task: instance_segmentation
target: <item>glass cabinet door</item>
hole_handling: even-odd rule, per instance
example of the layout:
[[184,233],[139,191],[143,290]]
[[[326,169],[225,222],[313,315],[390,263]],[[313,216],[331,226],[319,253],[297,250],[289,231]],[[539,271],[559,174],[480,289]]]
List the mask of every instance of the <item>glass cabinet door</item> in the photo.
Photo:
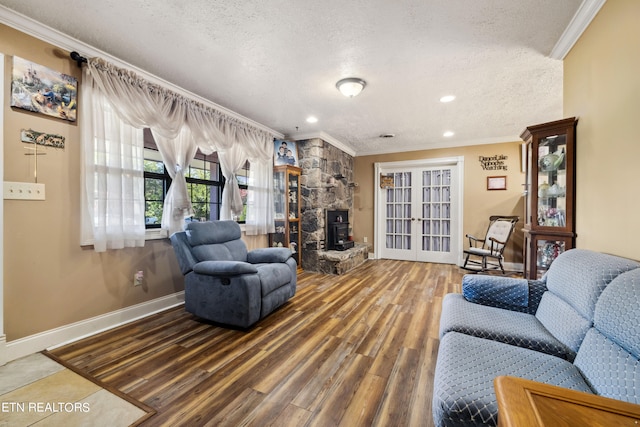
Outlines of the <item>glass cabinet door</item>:
[[275,210],[274,215],[274,219],[277,221],[283,221],[285,218],[285,175],[283,171],[274,171],[274,206]]
[[301,169],[294,166],[283,165],[274,167],[274,218],[275,232],[270,234],[270,245],[274,247],[288,247],[291,251],[298,264],[298,268],[301,269],[301,259],[300,255],[301,245],[300,206],[300,177]]
[[541,138],[538,145],[538,153],[537,181],[537,211],[530,214],[536,215],[537,226],[565,228],[567,224],[567,169],[566,165],[567,139],[567,134],[560,134]]

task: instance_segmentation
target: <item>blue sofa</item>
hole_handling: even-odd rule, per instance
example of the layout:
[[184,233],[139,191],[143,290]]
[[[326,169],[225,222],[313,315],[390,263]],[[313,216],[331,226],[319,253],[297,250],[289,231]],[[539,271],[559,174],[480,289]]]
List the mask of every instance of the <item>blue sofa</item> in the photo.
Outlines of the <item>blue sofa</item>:
[[440,342],[435,372],[432,408],[435,426],[496,426],[498,418],[498,409],[493,386],[494,377],[505,375],[519,377],[638,404],[640,399],[640,263],[615,256],[579,249],[572,249],[561,254],[553,263],[545,276],[539,281],[483,275],[467,275],[463,277],[462,294],[449,294],[444,297],[440,322]]
[[241,328],[247,328],[274,311],[295,295],[297,283],[297,264],[289,248],[261,248],[248,251],[245,244],[241,239],[241,229],[237,222],[233,221],[189,222],[185,231],[174,233],[170,238],[182,273],[185,277],[185,309],[196,316],[218,323]]

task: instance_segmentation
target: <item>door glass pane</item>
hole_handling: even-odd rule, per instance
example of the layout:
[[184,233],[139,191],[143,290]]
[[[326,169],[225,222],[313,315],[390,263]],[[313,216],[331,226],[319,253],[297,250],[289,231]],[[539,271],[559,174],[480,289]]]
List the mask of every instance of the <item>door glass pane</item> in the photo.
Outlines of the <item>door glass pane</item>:
[[385,234],[386,247],[390,249],[410,249],[411,245],[411,237],[412,195],[411,190],[412,172],[393,172],[394,188],[386,190],[386,208],[387,220]]
[[432,171],[423,171],[423,185],[422,192],[423,196],[422,205],[422,226],[421,230],[422,236],[422,249],[426,251],[440,251],[449,252],[451,248],[450,240],[451,232],[451,169],[433,169]]

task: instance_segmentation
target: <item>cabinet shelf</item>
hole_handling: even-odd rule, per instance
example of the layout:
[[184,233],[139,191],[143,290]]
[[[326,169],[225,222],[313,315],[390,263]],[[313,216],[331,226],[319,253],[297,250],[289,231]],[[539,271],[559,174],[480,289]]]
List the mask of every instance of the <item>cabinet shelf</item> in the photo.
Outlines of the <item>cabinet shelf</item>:
[[275,212],[274,217],[275,229],[275,233],[271,233],[269,237],[270,245],[277,247],[286,247],[290,248],[297,263],[300,270],[301,268],[301,259],[300,255],[301,243],[300,178],[301,168],[293,166],[284,165],[274,167],[274,202]]
[[569,118],[563,120],[527,127],[521,135],[527,146],[525,192],[525,223],[524,230],[525,238],[524,251],[525,277],[532,279],[540,278],[559,254],[575,246],[575,150],[576,142],[575,135],[577,118]]

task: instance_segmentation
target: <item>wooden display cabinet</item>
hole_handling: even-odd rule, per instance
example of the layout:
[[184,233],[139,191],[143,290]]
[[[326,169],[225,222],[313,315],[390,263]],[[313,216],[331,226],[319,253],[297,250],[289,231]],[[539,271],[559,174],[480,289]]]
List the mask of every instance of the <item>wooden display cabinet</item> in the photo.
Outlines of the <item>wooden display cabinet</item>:
[[520,136],[526,144],[525,220],[524,231],[525,242],[524,247],[524,276],[529,279],[537,279],[543,276],[555,258],[561,253],[575,246],[575,155],[577,118],[573,118],[527,127]]
[[274,207],[275,233],[270,234],[270,245],[276,247],[286,247],[290,248],[297,263],[299,269],[301,269],[301,259],[300,255],[301,241],[301,222],[300,199],[300,177],[301,169],[295,166],[286,165],[282,166],[274,166]]

